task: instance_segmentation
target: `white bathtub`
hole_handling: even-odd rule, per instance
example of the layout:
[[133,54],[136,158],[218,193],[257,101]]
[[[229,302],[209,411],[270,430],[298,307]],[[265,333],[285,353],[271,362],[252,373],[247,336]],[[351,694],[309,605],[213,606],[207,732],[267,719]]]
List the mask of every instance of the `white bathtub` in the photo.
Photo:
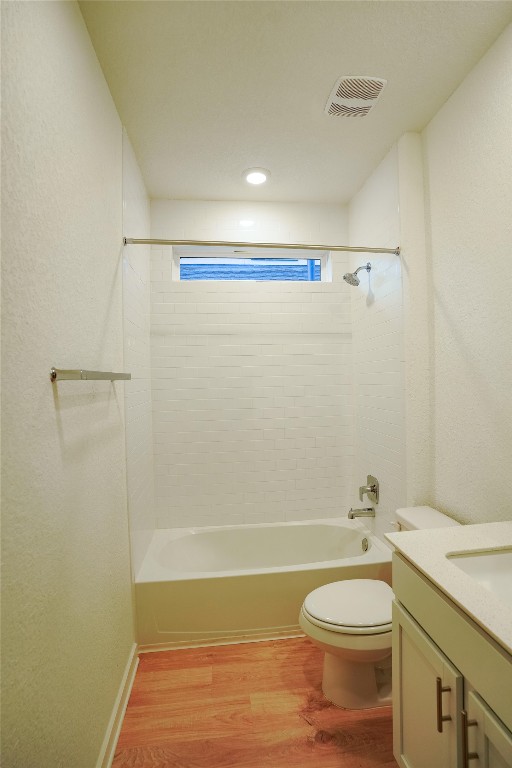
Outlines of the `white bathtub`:
[[391,550],[372,535],[359,520],[327,519],[306,522],[185,529],[156,530],[136,580],[138,641],[141,646],[166,647],[298,635],[298,613],[305,596],[313,589],[325,583],[350,578],[373,578],[391,582]]

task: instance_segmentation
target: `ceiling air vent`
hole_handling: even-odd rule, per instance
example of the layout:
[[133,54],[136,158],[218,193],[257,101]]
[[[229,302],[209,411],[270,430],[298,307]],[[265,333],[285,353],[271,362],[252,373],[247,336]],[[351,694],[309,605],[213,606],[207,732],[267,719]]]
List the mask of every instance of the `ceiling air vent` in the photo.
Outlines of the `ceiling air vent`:
[[325,108],[326,113],[333,116],[356,117],[366,116],[374,106],[387,82],[386,80],[372,77],[352,76],[343,76],[337,80],[331,92]]

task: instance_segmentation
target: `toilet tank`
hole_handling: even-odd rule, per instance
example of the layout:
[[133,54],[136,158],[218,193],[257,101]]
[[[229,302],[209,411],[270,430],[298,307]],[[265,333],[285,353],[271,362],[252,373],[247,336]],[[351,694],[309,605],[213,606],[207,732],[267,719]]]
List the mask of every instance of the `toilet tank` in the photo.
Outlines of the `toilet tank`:
[[459,523],[441,512],[429,506],[417,506],[398,509],[396,511],[396,519],[399,525],[399,530],[420,530],[425,529],[458,526]]

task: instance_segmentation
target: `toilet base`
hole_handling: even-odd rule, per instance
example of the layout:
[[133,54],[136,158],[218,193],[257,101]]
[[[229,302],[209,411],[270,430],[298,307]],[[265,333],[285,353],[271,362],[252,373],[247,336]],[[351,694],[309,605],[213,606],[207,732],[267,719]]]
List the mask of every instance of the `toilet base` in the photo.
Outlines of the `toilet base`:
[[391,655],[379,661],[358,663],[353,661],[346,661],[338,656],[325,652],[324,659],[322,689],[326,698],[337,706],[348,709],[362,709],[386,706],[391,704]]

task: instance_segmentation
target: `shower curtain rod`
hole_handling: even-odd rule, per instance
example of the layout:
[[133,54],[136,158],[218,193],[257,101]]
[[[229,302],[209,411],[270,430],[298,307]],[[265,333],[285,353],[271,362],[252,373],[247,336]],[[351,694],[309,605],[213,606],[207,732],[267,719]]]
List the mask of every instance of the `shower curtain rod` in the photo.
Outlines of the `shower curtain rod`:
[[360,246],[350,246],[338,245],[338,246],[314,244],[303,244],[247,242],[195,240],[139,239],[123,237],[123,245],[135,245],[140,244],[149,245],[212,246],[221,246],[247,248],[273,248],[303,250],[341,251],[363,253],[386,253],[400,255],[400,246],[393,248],[380,248]]

